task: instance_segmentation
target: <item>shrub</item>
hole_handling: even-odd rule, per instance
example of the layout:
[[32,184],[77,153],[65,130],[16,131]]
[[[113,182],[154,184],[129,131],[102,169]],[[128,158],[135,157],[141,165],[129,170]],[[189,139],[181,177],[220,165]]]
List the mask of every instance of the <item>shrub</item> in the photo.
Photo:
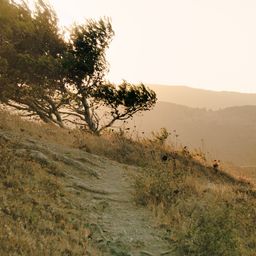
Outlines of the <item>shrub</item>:
[[177,241],[176,244],[179,255],[200,256],[230,256],[241,255],[239,245],[236,236],[235,224],[233,220],[232,214],[229,208],[225,205],[218,206],[214,205],[210,205],[209,201],[207,204],[200,207],[198,204],[191,219],[189,220],[190,224],[187,229],[180,237]]

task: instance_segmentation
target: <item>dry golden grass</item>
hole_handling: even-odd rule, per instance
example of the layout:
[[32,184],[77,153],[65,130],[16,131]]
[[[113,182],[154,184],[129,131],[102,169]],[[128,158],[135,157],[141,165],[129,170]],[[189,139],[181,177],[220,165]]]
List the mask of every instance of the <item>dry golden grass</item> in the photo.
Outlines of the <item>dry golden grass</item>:
[[[201,159],[196,159],[182,152],[173,152],[172,149],[146,139],[137,141],[133,141],[122,133],[107,132],[101,136],[97,136],[77,130],[62,129],[49,125],[26,121],[2,111],[0,115],[0,130],[11,131],[15,134],[17,140],[22,137],[34,138],[47,143],[55,143],[76,148],[104,156],[123,163],[137,165],[143,167],[135,179],[135,199],[137,203],[151,208],[156,218],[158,225],[166,227],[168,232],[166,239],[176,247],[175,255],[200,255],[204,256],[231,255],[255,255],[256,247],[256,194],[254,184],[254,173],[243,173],[243,177],[238,172],[228,167],[227,172],[215,170]],[[0,151],[1,168],[0,195],[1,208],[0,215],[0,255],[83,255],[89,246],[88,241],[89,231],[86,226],[86,214],[79,204],[75,196],[63,190],[65,179],[62,174],[39,164],[33,160],[19,157],[11,153],[12,146],[4,146],[2,141]],[[161,162],[161,154],[175,155],[175,166],[173,160]]]
[[160,160],[159,155],[163,150],[161,146],[152,144],[149,140],[144,140],[141,142],[134,141],[126,137],[122,132],[118,133],[114,132],[106,132],[101,136],[94,135],[77,129],[63,129],[50,124],[46,124],[33,121],[23,120],[18,116],[9,114],[8,112],[2,111],[0,113],[0,130],[10,131],[16,134],[17,139],[24,137],[33,138],[46,143],[55,143],[61,145],[72,147],[96,154],[105,156],[111,159],[124,163],[143,166],[147,165],[150,166],[154,165]]
[[87,227],[86,212],[81,206],[79,202],[74,195],[64,190],[65,182],[64,175],[60,171],[56,172],[44,166],[29,158],[16,156],[13,152],[14,145],[1,143],[0,146],[0,245],[0,255],[89,255],[86,253],[90,248],[88,241],[90,232]]
[[[25,120],[16,115],[11,115],[5,111],[0,111],[0,129],[7,130],[15,132],[17,138],[27,136],[48,143],[56,143],[60,145],[70,146],[96,154],[105,156],[111,159],[124,163],[142,166],[158,166],[161,161],[161,154],[174,151],[172,147],[162,145],[153,140],[147,139],[143,139],[137,138],[135,141],[128,136],[123,131],[117,132],[106,131],[102,136],[98,136],[76,129],[65,129],[54,126],[54,125]],[[221,163],[221,167],[227,173],[239,180],[245,181],[250,183],[256,185],[256,172],[251,169],[242,169],[232,165],[224,163]],[[193,160],[203,165],[207,165],[202,152],[194,151],[189,154],[193,156]],[[183,155],[183,161],[188,161],[189,159]],[[180,155],[182,156],[182,152],[180,151]],[[212,166],[210,162],[208,166]]]
[[180,160],[175,170],[171,164],[159,165],[158,168],[149,168],[145,170],[137,177],[135,189],[136,189],[135,197],[138,203],[150,207],[156,217],[158,225],[166,227],[169,231],[167,238],[176,248],[174,255],[246,255],[254,256],[256,249],[256,228],[255,224],[256,216],[256,192],[253,185],[237,179],[222,171],[216,171],[212,168],[199,164],[191,159],[190,162]]

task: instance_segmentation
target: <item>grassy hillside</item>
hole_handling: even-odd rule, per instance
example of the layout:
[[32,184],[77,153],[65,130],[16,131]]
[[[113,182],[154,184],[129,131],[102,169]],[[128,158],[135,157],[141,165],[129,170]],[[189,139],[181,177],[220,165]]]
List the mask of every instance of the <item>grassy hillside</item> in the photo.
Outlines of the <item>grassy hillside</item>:
[[137,141],[133,141],[122,132],[118,133],[108,132],[100,137],[76,130],[61,129],[51,126],[24,121],[1,111],[0,116],[0,156],[1,160],[0,171],[0,255],[158,255],[246,255],[255,255],[256,245],[255,235],[256,231],[256,201],[255,182],[249,172],[240,177],[232,170],[215,169],[205,161],[203,156],[195,152],[177,151],[163,144],[157,137]]
[[193,88],[185,86],[173,86],[153,85],[149,84],[148,86],[154,90],[157,94],[159,101],[168,102],[182,105],[195,108],[203,108],[215,110],[235,106],[256,105],[256,94],[242,93],[234,92],[230,92],[220,91],[220,92],[201,89]]
[[[232,162],[237,165],[256,165],[256,158],[254,153],[256,149],[256,106],[248,106],[232,107],[216,111],[212,111],[203,109],[191,108],[170,103],[158,102],[156,106],[152,111],[144,113],[143,116],[137,116],[130,124],[132,127],[135,122],[137,131],[143,131],[149,134],[153,130],[158,130],[163,127],[172,132],[171,142],[175,144],[177,139],[177,144],[181,143],[190,147],[191,148],[201,148],[205,153],[209,152],[211,154],[208,156],[214,159],[217,158],[226,161]],[[178,133],[179,137],[175,137],[176,133]],[[172,130],[176,130],[175,134]]]

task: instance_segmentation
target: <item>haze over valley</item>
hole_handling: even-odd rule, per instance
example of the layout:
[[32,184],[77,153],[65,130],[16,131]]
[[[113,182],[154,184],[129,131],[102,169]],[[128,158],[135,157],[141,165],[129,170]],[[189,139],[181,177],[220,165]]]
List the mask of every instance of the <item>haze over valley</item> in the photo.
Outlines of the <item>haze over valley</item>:
[[170,136],[169,142],[176,143],[176,139],[173,129],[179,135],[177,141],[178,144],[186,145],[191,149],[195,148],[200,149],[211,159],[219,159],[233,163],[240,166],[256,165],[256,158],[255,154],[256,148],[256,94],[252,94],[232,92],[218,92],[191,88],[180,86],[149,86],[156,91],[158,99],[156,106],[153,110],[143,113],[143,115],[138,115],[130,122],[132,127],[135,123],[137,131],[144,132],[148,135],[153,131],[157,131],[161,128],[164,127],[174,135]]
[[217,91],[195,88],[180,85],[178,86],[158,85],[148,84],[149,87],[154,90],[157,94],[158,100],[162,102],[169,102],[195,108],[202,108],[216,110],[223,108],[235,106],[256,105],[256,93],[246,93],[227,91]]

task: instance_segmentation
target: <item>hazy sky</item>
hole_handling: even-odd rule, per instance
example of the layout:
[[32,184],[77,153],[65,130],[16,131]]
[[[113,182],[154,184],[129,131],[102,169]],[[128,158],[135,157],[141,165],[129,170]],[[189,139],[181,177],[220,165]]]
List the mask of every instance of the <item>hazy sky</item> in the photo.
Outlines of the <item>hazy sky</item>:
[[250,92],[256,92],[256,0],[71,0],[49,0],[59,15],[60,22],[64,25],[68,25],[75,21],[81,22],[88,18],[98,18],[104,16],[111,17],[114,30],[116,34],[110,46],[108,53],[108,60],[110,64],[110,72],[108,77],[111,81],[118,82],[125,79],[131,82],[138,82],[177,85],[186,85],[194,87],[216,90],[226,90]]

